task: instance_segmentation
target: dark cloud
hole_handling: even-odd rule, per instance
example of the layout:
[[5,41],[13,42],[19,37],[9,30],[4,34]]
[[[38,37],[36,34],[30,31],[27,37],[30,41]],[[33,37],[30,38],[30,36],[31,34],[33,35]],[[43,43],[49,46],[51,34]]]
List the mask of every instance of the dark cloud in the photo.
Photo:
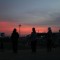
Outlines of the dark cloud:
[[60,25],[60,12],[57,12],[51,15],[53,24]]
[[51,18],[47,18],[42,21],[40,21],[40,20],[35,23],[37,25],[41,25],[52,26],[52,25],[56,26],[60,26],[60,13],[53,13],[48,16]]

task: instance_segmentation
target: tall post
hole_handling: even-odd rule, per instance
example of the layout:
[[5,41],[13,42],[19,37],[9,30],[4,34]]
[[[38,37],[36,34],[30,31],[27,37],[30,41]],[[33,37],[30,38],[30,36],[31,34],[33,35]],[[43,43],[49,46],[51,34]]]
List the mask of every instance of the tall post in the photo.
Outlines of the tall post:
[[21,24],[19,24],[19,37],[21,32],[20,31]]

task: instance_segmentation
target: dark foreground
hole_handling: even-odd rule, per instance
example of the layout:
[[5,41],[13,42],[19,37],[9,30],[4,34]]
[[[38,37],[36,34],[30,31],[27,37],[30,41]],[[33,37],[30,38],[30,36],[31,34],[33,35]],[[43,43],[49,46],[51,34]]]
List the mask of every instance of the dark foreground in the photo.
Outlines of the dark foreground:
[[60,60],[60,48],[55,48],[51,51],[53,52],[47,52],[45,48],[41,48],[43,49],[37,49],[37,52],[34,54],[31,53],[31,50],[18,50],[18,53],[16,54],[13,53],[12,50],[5,50],[4,52],[0,52],[0,60]]

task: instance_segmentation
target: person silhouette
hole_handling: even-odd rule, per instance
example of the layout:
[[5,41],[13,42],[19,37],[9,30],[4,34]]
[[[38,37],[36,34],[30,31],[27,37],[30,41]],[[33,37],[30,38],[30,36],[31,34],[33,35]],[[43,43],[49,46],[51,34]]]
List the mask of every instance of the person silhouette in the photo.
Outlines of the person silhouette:
[[36,37],[37,37],[36,33],[35,28],[32,28],[32,32],[30,37],[31,39],[31,46],[32,52],[36,52],[36,46],[37,42]]
[[51,27],[48,27],[47,38],[47,50],[48,52],[51,51],[52,47],[52,32]]
[[17,53],[18,41],[19,35],[16,29],[15,27],[11,35],[12,45],[14,54],[15,53]]
[[59,43],[59,47],[60,45],[60,29],[58,35]]
[[1,52],[5,51],[4,50],[4,46],[3,42],[4,38],[4,33],[1,33]]

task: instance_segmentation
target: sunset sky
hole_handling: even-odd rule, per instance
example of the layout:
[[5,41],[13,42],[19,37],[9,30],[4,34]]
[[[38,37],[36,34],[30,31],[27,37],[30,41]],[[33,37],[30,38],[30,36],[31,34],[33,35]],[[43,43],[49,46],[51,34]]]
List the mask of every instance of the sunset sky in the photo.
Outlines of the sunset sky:
[[17,28],[18,33],[19,32],[19,26],[17,25],[21,24],[21,28],[20,29],[22,31],[20,31],[22,35],[28,34],[31,33],[31,28],[34,27],[35,27],[37,32],[47,32],[47,29],[49,26],[52,27],[53,32],[57,32],[60,28],[60,0],[0,0],[0,32],[5,32],[6,35],[10,35],[12,32],[13,28]]

